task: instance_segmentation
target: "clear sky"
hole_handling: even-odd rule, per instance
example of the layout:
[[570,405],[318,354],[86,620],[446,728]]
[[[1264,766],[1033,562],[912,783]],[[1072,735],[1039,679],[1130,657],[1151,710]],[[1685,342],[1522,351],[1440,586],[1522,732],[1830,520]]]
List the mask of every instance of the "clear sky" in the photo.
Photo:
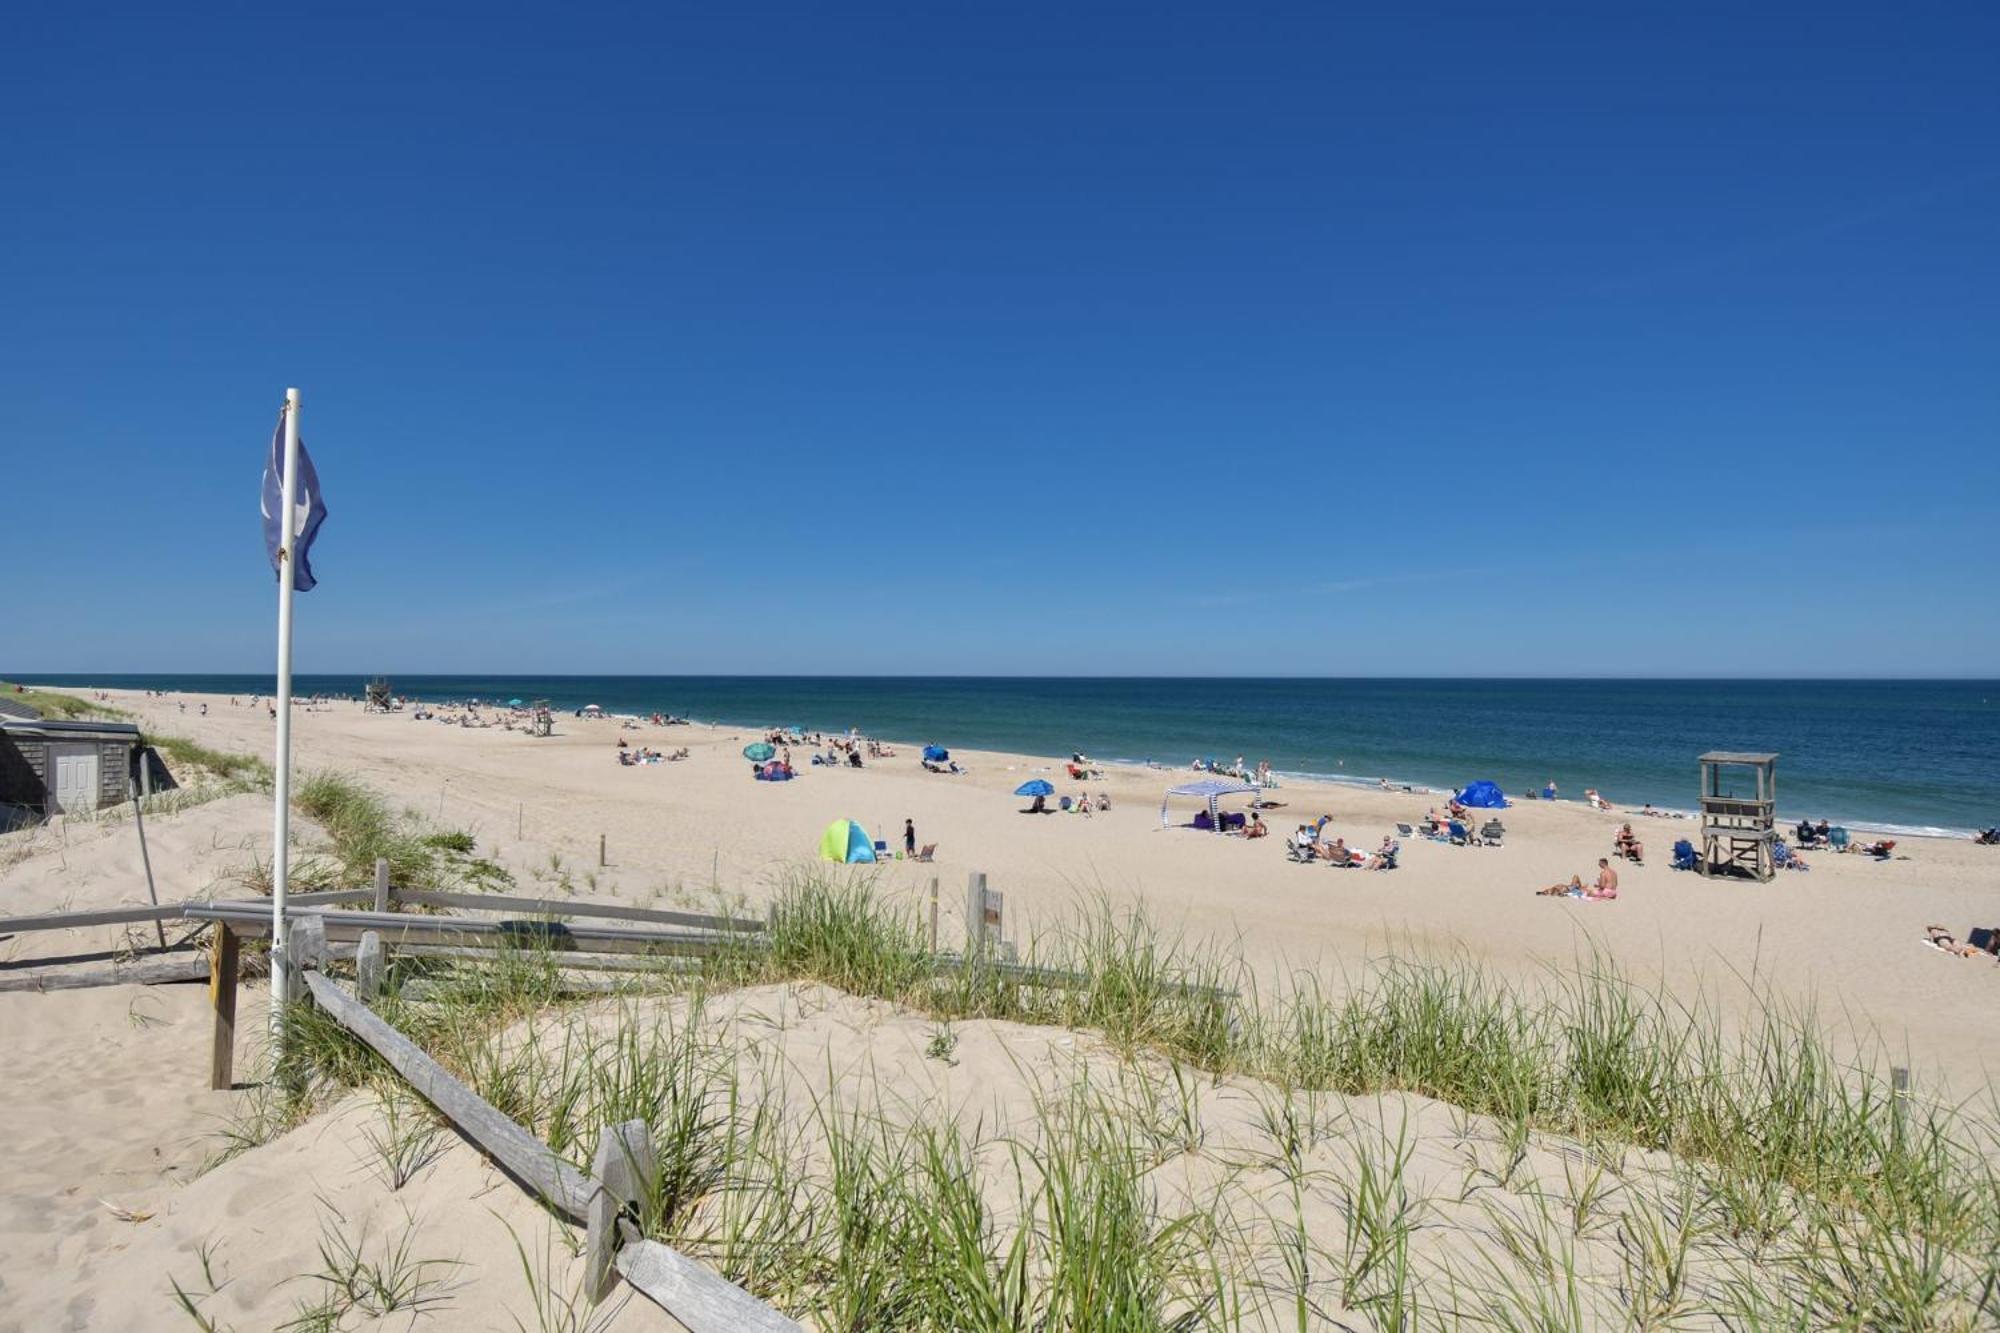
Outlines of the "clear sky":
[[1736,5],[1099,5],[873,6],[11,5],[0,45],[0,670],[269,670],[275,596],[257,525],[258,478],[279,399],[294,384],[331,510],[297,614],[301,671],[1428,674],[1991,674],[2000,652],[1994,557],[2000,483],[2000,5]]

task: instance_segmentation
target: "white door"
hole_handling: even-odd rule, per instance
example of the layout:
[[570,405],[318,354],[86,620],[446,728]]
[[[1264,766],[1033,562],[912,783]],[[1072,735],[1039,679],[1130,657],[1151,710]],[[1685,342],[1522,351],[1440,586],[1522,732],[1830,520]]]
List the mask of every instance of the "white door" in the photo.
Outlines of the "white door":
[[99,788],[99,753],[94,745],[50,745],[50,760],[54,773],[52,788],[57,812],[73,814],[93,812],[97,807]]

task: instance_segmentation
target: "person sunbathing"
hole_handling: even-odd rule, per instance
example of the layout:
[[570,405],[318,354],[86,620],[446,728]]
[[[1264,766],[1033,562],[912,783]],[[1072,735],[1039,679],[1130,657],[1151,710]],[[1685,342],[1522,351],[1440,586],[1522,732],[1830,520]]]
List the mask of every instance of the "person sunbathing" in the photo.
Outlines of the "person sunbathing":
[[1977,832],[1974,836],[1975,843],[1982,845],[2000,845],[2000,825]]
[[1643,857],[1642,844],[1636,836],[1630,823],[1625,823],[1615,838],[1614,843],[1617,854],[1635,863],[1642,861]]
[[1399,843],[1391,836],[1385,836],[1380,848],[1364,862],[1364,868],[1374,870],[1384,870],[1392,868],[1400,851]]
[[1319,853],[1320,857],[1338,866],[1346,866],[1351,864],[1351,858],[1343,837],[1336,837],[1331,844],[1322,844]]
[[1618,888],[1619,884],[1617,872],[1611,868],[1608,859],[1601,857],[1599,862],[1600,870],[1595,885],[1584,894],[1587,899],[1603,901],[1614,900],[1618,897]]
[[1982,956],[1983,951],[1968,944],[1962,944],[1940,925],[1930,925],[1925,927],[1927,935],[1926,942],[1941,951],[1962,957],[1971,958]]
[[1557,883],[1536,892],[1537,896],[1566,897],[1582,898],[1586,892],[1579,876],[1573,874],[1568,883]]

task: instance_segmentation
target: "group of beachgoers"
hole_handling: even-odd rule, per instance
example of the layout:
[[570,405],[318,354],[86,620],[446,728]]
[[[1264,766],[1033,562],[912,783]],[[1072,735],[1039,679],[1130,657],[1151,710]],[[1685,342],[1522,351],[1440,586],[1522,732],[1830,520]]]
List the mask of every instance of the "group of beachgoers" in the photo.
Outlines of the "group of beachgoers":
[[[1289,859],[1300,863],[1321,862],[1340,868],[1356,868],[1372,870],[1395,869],[1401,848],[1395,836],[1385,836],[1377,849],[1371,853],[1349,845],[1343,836],[1327,834],[1332,815],[1326,813],[1317,822],[1298,825],[1287,846]],[[1257,837],[1268,831],[1254,811],[1244,836]]]
[[1619,895],[1619,880],[1617,872],[1611,865],[1609,858],[1600,858],[1598,875],[1592,885],[1586,887],[1578,875],[1572,875],[1567,882],[1554,884],[1536,892],[1537,896],[1571,898],[1592,901],[1615,901]]
[[1221,763],[1211,757],[1194,759],[1189,766],[1191,771],[1234,778],[1268,789],[1274,788],[1278,785],[1267,760],[1260,760],[1254,768],[1248,767],[1244,756],[1239,755],[1233,764]]
[[688,746],[665,753],[647,746],[630,747],[624,737],[620,736],[616,741],[617,762],[622,766],[632,766],[683,761],[692,757]]
[[1030,814],[1072,813],[1088,817],[1096,812],[1109,812],[1111,808],[1109,792],[1101,791],[1094,797],[1087,790],[1083,790],[1075,797],[1064,795],[1056,798],[1056,805],[1050,805],[1050,796],[1038,795],[1031,797],[1031,804],[1021,812]]

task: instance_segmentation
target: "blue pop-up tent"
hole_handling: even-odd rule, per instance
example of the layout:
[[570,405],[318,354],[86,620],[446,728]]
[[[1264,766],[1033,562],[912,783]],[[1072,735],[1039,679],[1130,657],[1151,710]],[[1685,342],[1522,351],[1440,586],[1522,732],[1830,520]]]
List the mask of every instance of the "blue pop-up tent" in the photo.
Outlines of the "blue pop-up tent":
[[1510,804],[1501,789],[1494,782],[1481,780],[1470,783],[1454,798],[1462,805],[1472,808],[1508,808]]

